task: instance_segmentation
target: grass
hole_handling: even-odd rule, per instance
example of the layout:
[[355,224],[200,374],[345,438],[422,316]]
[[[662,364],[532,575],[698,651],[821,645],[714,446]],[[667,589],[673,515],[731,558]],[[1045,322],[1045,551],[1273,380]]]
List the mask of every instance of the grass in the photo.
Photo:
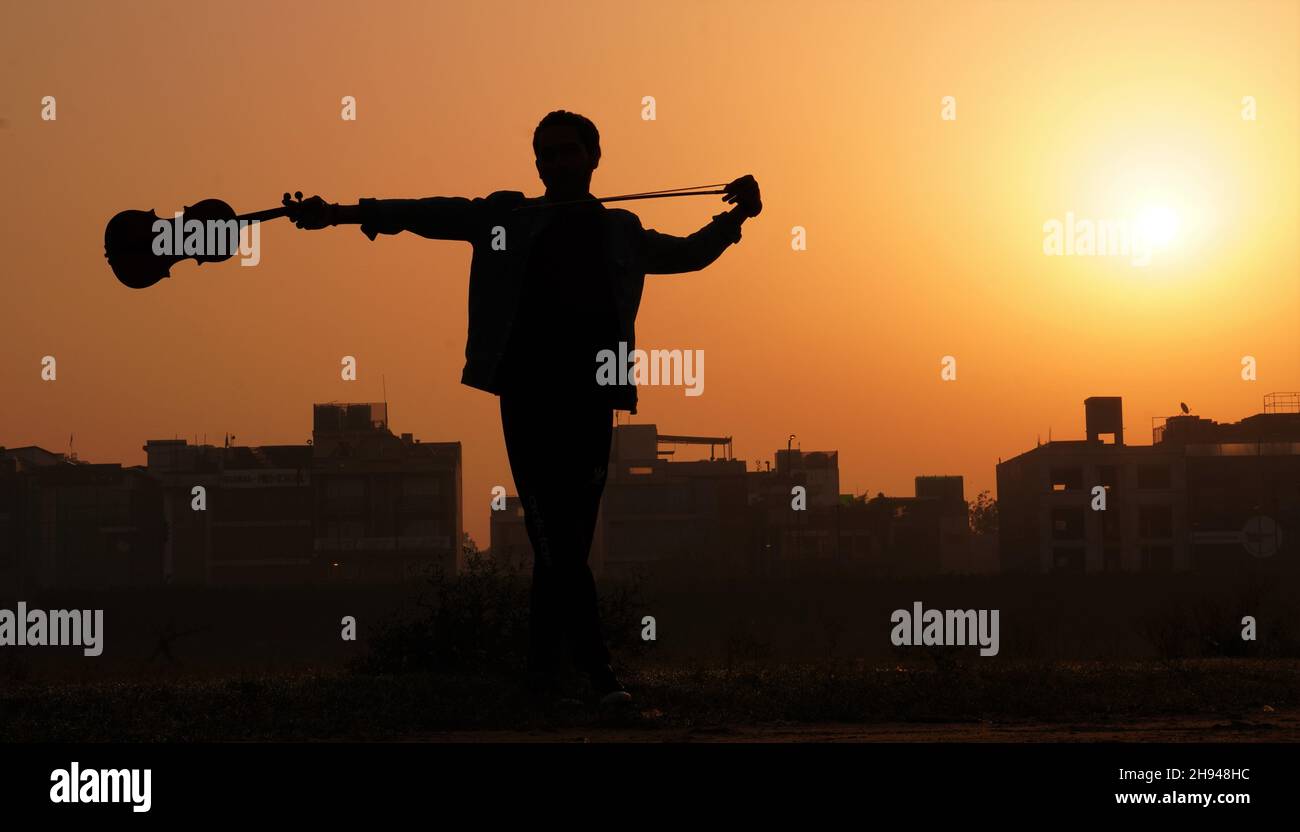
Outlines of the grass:
[[[1291,720],[1300,710],[1300,612],[1288,582],[1257,576],[1103,576],[1065,580],[1053,575],[891,579],[809,570],[766,579],[661,568],[651,581],[602,582],[601,615],[607,640],[637,701],[637,709],[610,722],[591,708],[562,712],[527,697],[519,672],[527,639],[528,579],[476,557],[460,575],[434,574],[425,585],[384,587],[186,588],[54,595],[35,606],[107,609],[105,656],[88,661],[75,650],[0,651],[0,742],[379,740],[418,739],[449,731],[516,732],[610,727],[654,739],[658,732],[714,726],[978,723],[1057,725],[1254,717],[1270,711]],[[929,607],[1001,609],[1002,652],[985,660],[968,648],[895,648],[888,642],[890,611],[920,598]],[[161,634],[171,625],[195,635],[175,640],[175,660],[152,657]],[[364,636],[357,643],[339,639],[342,615],[354,615]],[[1259,638],[1245,642],[1239,631],[1245,613],[1259,618]],[[648,613],[659,621],[656,642],[641,641],[641,620]]]
[[704,726],[842,722],[853,723],[1021,721],[1063,724],[1079,721],[1115,721],[1199,715],[1230,718],[1300,708],[1300,662],[1216,659],[1122,664],[1083,663],[922,666],[871,666],[853,662],[673,668],[641,667],[625,674],[638,699],[638,710],[610,721],[590,709],[567,713],[530,701],[515,674],[503,671],[264,675],[202,680],[98,682],[73,684],[24,683],[0,690],[0,742],[397,740],[454,730],[507,731],[609,726],[646,731]]

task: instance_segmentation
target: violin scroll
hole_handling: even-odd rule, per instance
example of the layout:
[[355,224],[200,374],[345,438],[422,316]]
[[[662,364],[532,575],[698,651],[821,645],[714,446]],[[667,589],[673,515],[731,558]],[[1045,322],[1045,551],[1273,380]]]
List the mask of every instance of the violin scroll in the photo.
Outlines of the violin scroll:
[[325,228],[336,224],[336,205],[326,202],[321,196],[314,196],[304,200],[301,191],[296,191],[292,200],[288,192],[284,194],[283,204],[289,217],[298,228],[315,230]]

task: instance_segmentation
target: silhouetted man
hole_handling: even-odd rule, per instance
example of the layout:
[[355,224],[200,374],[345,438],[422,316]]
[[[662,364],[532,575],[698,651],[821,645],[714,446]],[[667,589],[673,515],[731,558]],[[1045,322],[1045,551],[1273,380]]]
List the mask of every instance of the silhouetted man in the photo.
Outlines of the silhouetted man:
[[728,184],[724,201],[736,205],[687,238],[643,228],[638,217],[627,210],[607,209],[590,194],[590,181],[601,155],[598,130],[589,119],[564,110],[545,115],[532,136],[537,170],[546,189],[543,197],[526,198],[522,192],[499,191],[482,198],[361,199],[357,205],[336,205],[315,196],[302,202],[296,225],[312,229],[356,223],[369,238],[408,231],[428,238],[469,241],[474,249],[470,273],[468,337],[462,383],[499,395],[506,448],[534,555],[528,666],[532,679],[549,678],[558,670],[561,644],[568,641],[574,665],[587,674],[603,705],[627,702],[631,698],[613,672],[600,628],[596,591],[588,560],[609,459],[614,409],[636,412],[635,386],[598,383],[597,356],[603,350],[631,357],[635,348],[634,324],[646,274],[686,273],[706,267],[740,237],[740,224],[761,211],[760,189],[751,175]]

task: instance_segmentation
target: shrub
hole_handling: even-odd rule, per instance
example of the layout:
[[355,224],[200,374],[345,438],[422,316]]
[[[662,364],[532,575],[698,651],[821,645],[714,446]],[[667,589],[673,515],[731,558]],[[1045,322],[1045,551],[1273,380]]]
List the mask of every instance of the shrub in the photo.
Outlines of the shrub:
[[[481,554],[470,553],[463,571],[455,575],[438,568],[428,579],[428,588],[416,605],[422,610],[413,616],[397,616],[379,625],[368,643],[369,652],[352,666],[357,672],[370,673],[434,672],[516,668],[522,665],[528,647],[531,576],[520,574]],[[640,590],[638,582],[624,582],[610,586],[598,599],[607,642],[612,649],[637,649],[640,645]]]

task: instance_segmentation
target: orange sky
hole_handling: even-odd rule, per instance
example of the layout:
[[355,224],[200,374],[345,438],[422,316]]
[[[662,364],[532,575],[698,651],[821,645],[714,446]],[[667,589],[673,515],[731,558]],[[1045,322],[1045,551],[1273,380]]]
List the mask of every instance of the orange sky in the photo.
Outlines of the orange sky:
[[[1231,421],[1259,411],[1265,392],[1300,389],[1300,15],[1295,2],[814,2],[501,3],[9,3],[0,30],[0,159],[6,220],[0,227],[6,305],[0,330],[0,444],[66,450],[70,432],[82,459],[142,464],[144,439],[235,432],[240,444],[300,443],[309,437],[311,402],[379,400],[385,374],[394,431],[465,443],[465,527],[485,546],[491,486],[510,483],[494,396],[461,386],[470,246],[403,235],[370,242],[354,227],[307,233],[280,219],[263,227],[261,266],[180,264],[159,287],[133,292],[116,283],[102,257],[103,224],[118,210],[155,208],[164,217],[199,198],[220,197],[242,212],[275,207],[286,189],[351,203],[361,196],[481,195],[504,188],[540,193],[529,142],[540,115],[560,107],[589,115],[601,129],[603,157],[592,186],[597,195],[724,181],[752,171],[762,185],[765,210],[713,267],[687,276],[650,276],[638,323],[639,346],[705,350],[705,395],[691,399],[674,387],[644,389],[638,420],[674,433],[733,434],[740,459],[765,459],[794,432],[805,449],[839,449],[843,491],[911,494],[914,474],[964,474],[968,497],[993,485],[995,460],[1032,448],[1036,437],[1081,438],[1085,396],[1123,395],[1129,442],[1149,442],[1151,417],[1176,413],[1181,400],[1206,417]],[[1142,269],[1122,258],[1044,257],[1043,225],[1048,219],[1126,217],[1153,205],[1176,214],[1178,235]],[[650,227],[684,235],[704,224],[721,204],[705,197],[626,204]],[[340,356],[358,357],[360,380],[340,381]],[[339,119],[341,96],[357,96],[358,121]],[[958,381],[940,381],[941,356],[957,357]],[[57,357],[58,381],[41,382],[40,359]],[[40,120],[42,96],[57,97],[57,122]],[[1258,359],[1258,382],[1240,379],[1243,355]],[[656,96],[657,120],[641,120],[642,96]],[[807,228],[808,250],[790,249],[794,225]],[[956,96],[957,120],[939,118],[944,95]],[[1241,119],[1243,95],[1256,98],[1257,121]]]

